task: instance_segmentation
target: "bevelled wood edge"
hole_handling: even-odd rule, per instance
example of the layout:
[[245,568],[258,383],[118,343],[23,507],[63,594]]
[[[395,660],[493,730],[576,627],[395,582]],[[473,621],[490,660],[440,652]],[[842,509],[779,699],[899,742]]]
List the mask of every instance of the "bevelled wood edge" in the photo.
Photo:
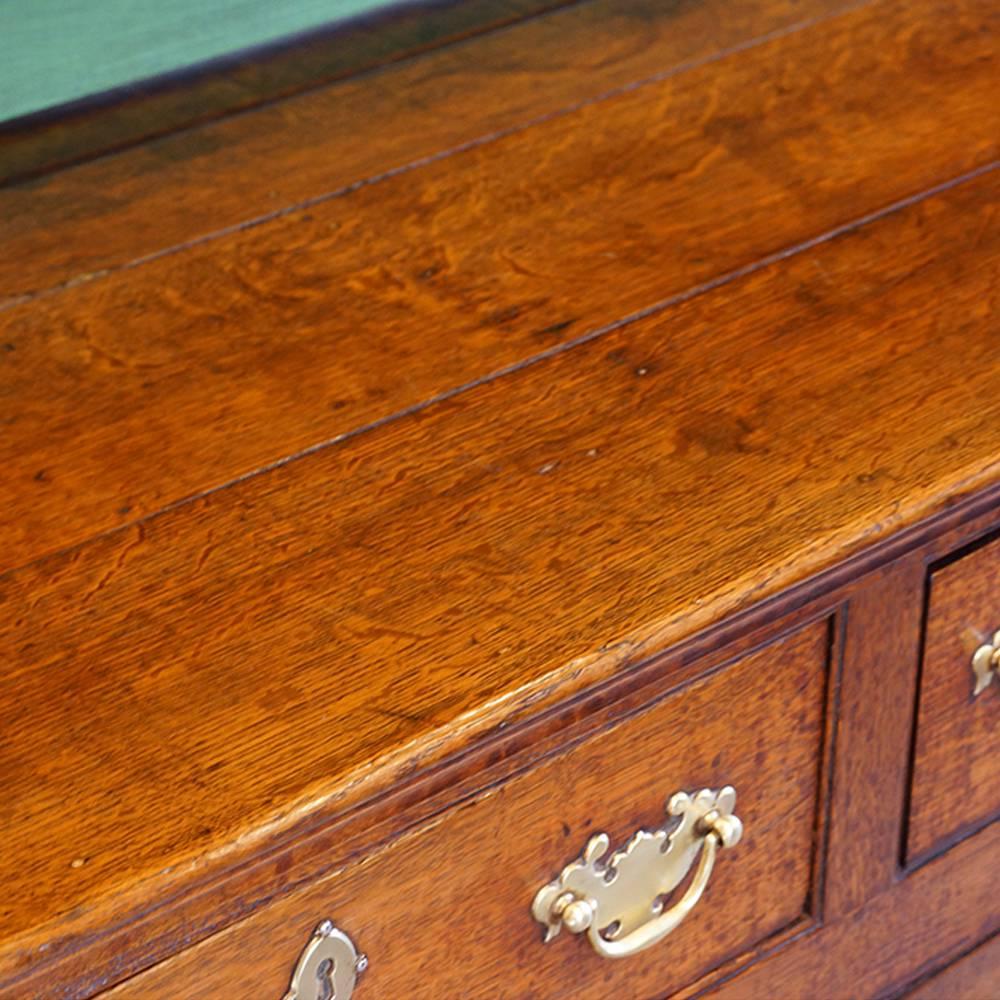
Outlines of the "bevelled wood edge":
[[51,998],[91,996],[244,919],[254,911],[335,869],[375,851],[423,823],[673,694],[694,682],[818,619],[830,620],[832,645],[828,667],[827,712],[814,860],[815,899],[805,922],[740,961],[727,962],[721,982],[822,924],[830,801],[847,598],[869,574],[924,546],[929,561],[1000,528],[1000,484],[996,484],[880,541],[831,568],[745,609],[681,642],[634,663],[624,656],[614,676],[533,713],[530,703],[502,707],[496,716],[473,731],[463,731],[414,759],[392,787],[357,804],[330,802],[298,823],[220,857],[216,867],[174,873],[169,889],[151,906],[149,885],[144,885],[131,916],[93,932],[50,943],[44,961],[19,970],[0,983],[0,989],[28,990],[61,982],[71,985]]
[[574,5],[581,0],[424,0],[417,4],[401,4],[203,63],[198,66],[142,81],[0,123],[0,186],[20,182],[158,137],[286,97],[508,25],[558,7]]
[[[260,851],[213,880],[204,879],[193,893],[178,894],[136,915],[135,921],[86,938],[74,952],[51,951],[45,963],[0,983],[0,991],[11,985],[21,991],[45,989],[47,1000],[68,1000],[100,993],[251,917],[257,910],[324,877],[372,855],[444,813],[469,804],[507,782],[656,707],[663,702],[820,622],[826,626],[821,734],[817,754],[817,792],[813,807],[813,837],[809,899],[797,917],[699,979],[703,983],[762,959],[789,941],[822,927],[820,896],[824,876],[831,751],[835,717],[830,700],[840,682],[843,599],[839,597],[799,608],[786,618],[760,623],[710,651],[692,656],[682,645],[643,661],[640,672],[601,684],[508,729],[502,722],[494,739],[417,774],[409,785],[395,788],[326,825]],[[264,874],[270,885],[267,895],[254,899],[248,890],[251,879]],[[308,874],[298,874],[300,849],[316,862]],[[232,906],[230,919],[218,918],[220,890]],[[170,930],[164,931],[162,914],[169,910]]]
[[846,596],[829,608],[828,618],[827,684],[823,705],[823,738],[819,756],[817,781],[818,791],[816,806],[812,864],[811,895],[807,905],[807,913],[810,919],[802,930],[807,931],[813,926],[820,927],[824,923],[827,906],[827,895],[832,804],[835,790],[834,779],[838,745],[838,734],[850,612],[850,602]]

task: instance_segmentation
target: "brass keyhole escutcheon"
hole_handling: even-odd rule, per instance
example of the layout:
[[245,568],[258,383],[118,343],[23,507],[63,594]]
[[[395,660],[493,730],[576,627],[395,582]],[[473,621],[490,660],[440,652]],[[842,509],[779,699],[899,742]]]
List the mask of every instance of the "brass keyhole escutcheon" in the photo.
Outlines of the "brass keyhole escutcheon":
[[283,1000],[351,1000],[358,976],[368,967],[367,956],[358,952],[349,936],[338,928],[330,920],[325,920],[318,926],[301,954],[291,981],[291,985]]

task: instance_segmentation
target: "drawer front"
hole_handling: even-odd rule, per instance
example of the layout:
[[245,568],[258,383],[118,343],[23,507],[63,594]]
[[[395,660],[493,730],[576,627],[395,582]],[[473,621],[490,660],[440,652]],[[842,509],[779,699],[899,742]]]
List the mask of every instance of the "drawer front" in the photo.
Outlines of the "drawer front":
[[912,864],[978,829],[996,815],[1000,805],[1000,681],[993,663],[1000,661],[1000,643],[993,645],[1000,623],[1000,540],[996,540],[931,573],[924,650],[919,695],[907,841],[907,861]]
[[[114,1000],[174,1000],[182,996],[283,997],[298,955],[319,921],[330,918],[349,935],[370,961],[354,992],[354,997],[643,997],[671,993],[808,916],[813,880],[831,628],[826,620],[813,622],[695,680],[631,716],[568,747],[398,839],[372,855],[256,911],[254,915],[113,990]],[[736,788],[735,812],[745,828],[738,844],[721,848],[701,899],[673,932],[641,953],[617,960],[599,956],[586,934],[561,933],[548,943],[531,907],[536,892],[579,857],[592,834],[607,832],[613,849],[623,847],[638,829],[655,830],[666,825],[665,803],[675,792],[727,786]],[[665,904],[668,909],[690,889],[697,863]]]

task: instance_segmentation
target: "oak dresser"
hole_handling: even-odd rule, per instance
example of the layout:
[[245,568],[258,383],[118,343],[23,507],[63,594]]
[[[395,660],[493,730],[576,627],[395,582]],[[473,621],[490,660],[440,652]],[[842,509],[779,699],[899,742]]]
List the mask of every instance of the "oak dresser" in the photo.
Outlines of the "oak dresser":
[[996,58],[1000,8],[993,0],[591,0],[504,22],[323,83],[255,97],[248,69],[240,109],[156,129],[185,88],[0,136],[0,792],[0,998],[136,1000],[418,998],[999,998],[1000,987],[1000,75]]

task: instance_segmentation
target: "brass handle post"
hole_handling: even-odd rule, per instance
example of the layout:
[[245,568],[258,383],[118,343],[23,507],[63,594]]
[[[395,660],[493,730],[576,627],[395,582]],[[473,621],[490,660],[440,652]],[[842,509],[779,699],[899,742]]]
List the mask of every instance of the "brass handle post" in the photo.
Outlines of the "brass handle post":
[[982,645],[973,653],[972,666],[975,678],[973,696],[976,697],[989,686],[994,679],[1000,677],[1000,630],[994,634],[991,642]]

